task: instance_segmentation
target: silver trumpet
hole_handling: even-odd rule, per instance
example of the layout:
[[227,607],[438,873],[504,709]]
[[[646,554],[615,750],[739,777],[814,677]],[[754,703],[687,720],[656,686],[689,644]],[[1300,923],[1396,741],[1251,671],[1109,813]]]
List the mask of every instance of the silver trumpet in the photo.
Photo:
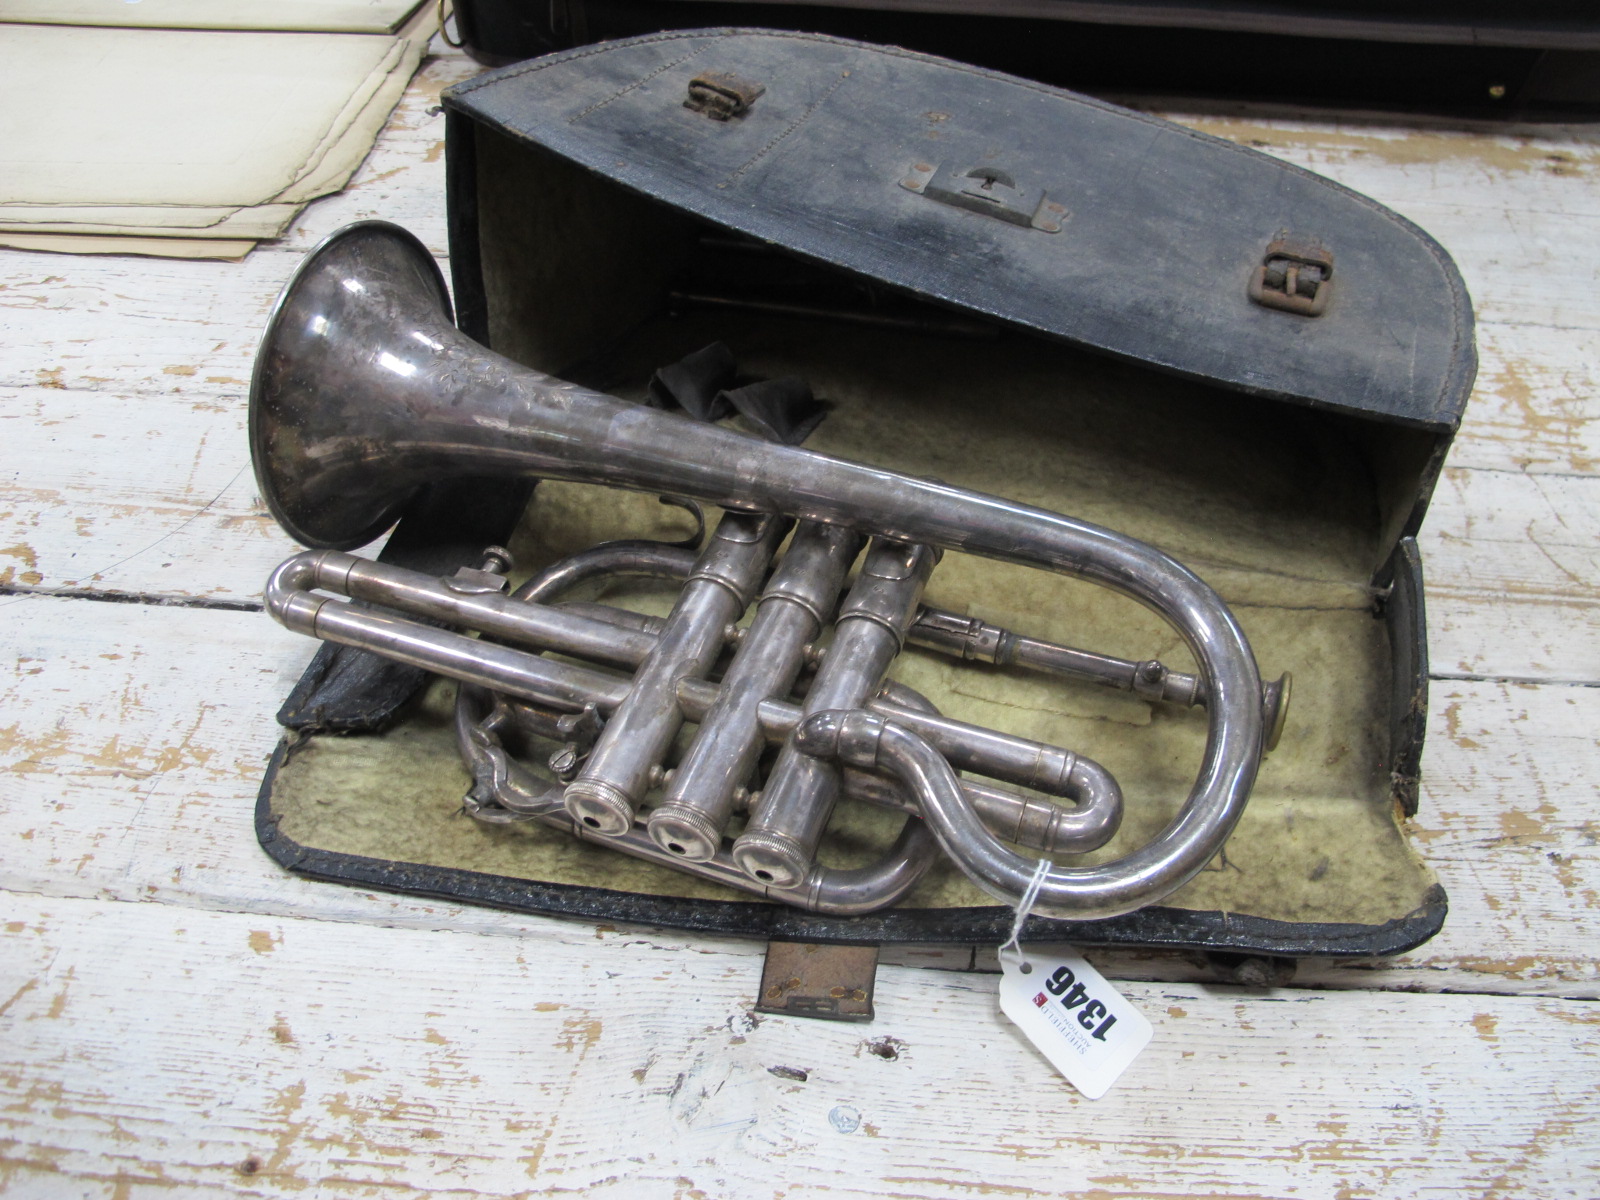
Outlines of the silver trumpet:
[[[465,807],[483,820],[534,820],[773,899],[826,913],[872,912],[905,897],[941,850],[976,884],[1009,905],[1030,887],[1042,854],[1078,854],[1101,846],[1117,832],[1123,797],[1108,771],[1070,751],[951,719],[885,674],[904,644],[1086,680],[1206,711],[1209,733],[1198,778],[1180,812],[1152,841],[1112,863],[1047,869],[1033,911],[1077,920],[1113,916],[1161,900],[1216,856],[1245,808],[1263,750],[1282,727],[1289,677],[1263,687],[1247,640],[1222,600],[1192,572],[1151,546],[1066,516],[753,437],[592,392],[510,362],[456,331],[439,268],[414,236],[386,222],[363,222],[336,233],[310,254],[283,292],[269,322],[251,386],[250,436],[258,486],[275,518],[310,551],[285,562],[267,583],[266,608],[287,627],[458,679],[457,739],[474,782]],[[533,475],[706,501],[725,511],[700,551],[646,542],[607,543],[556,564],[511,592],[505,552],[490,548],[482,565],[443,579],[341,553],[380,536],[420,486],[456,477]],[[922,590],[943,548],[1039,567],[1092,581],[1144,603],[1179,631],[1201,668],[1194,676],[1060,646],[922,605]],[[906,812],[900,836],[877,863],[847,870],[816,863],[816,848],[841,794]],[[561,600],[576,585],[611,573],[669,579],[681,588],[666,618]],[[548,781],[507,748],[528,735],[560,742]],[[757,787],[758,760],[772,746],[777,755]],[[697,728],[676,756],[685,722]]]

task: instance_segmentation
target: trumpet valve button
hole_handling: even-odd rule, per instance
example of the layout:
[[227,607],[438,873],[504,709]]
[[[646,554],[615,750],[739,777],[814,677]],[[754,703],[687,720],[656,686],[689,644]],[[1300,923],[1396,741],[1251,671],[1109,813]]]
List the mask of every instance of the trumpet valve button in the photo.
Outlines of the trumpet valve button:
[[656,845],[671,854],[688,862],[704,862],[713,858],[721,843],[720,833],[704,813],[684,805],[664,804],[652,813],[647,823],[648,834]]
[[628,796],[619,788],[601,779],[581,777],[568,785],[564,793],[564,805],[571,818],[586,828],[602,835],[614,837],[626,834],[633,824],[633,806]]
[[749,831],[739,837],[731,852],[736,864],[747,876],[767,886],[786,889],[801,886],[811,868],[811,856],[793,840],[781,834],[764,831]]

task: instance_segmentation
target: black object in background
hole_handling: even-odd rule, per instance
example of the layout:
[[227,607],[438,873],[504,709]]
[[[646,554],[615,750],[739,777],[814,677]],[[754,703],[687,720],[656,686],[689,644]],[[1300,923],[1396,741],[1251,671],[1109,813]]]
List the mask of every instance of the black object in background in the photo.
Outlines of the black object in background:
[[[719,0],[455,0],[459,33],[470,54],[488,65],[500,65],[574,46],[661,30],[737,25],[801,30],[899,46],[966,61],[1100,96],[1138,95],[1407,109],[1486,117],[1592,117],[1600,107],[1600,6],[1586,0],[1527,0],[1523,3],[1336,0],[1244,4],[1206,0],[1150,6],[1137,0],[1088,4],[1065,0],[1020,0],[1002,5],[970,0],[971,13],[917,11],[903,0],[878,5],[730,3]],[[1058,12],[1075,18],[985,14],[1002,7],[1010,11]]]

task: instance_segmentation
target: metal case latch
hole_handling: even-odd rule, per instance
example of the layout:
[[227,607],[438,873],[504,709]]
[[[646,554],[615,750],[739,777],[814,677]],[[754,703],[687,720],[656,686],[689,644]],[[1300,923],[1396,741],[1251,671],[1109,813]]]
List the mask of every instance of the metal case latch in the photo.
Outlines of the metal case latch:
[[1319,244],[1279,238],[1268,245],[1262,262],[1253,273],[1249,287],[1249,299],[1264,306],[1305,316],[1319,316],[1324,311],[1330,297],[1333,255]]
[[831,945],[773,940],[769,943],[763,970],[760,996],[755,1007],[758,1012],[849,1021],[871,1021],[874,1015],[873,998],[878,949],[876,945]]
[[765,90],[763,85],[726,72],[703,72],[690,80],[684,107],[719,121],[727,121],[744,115]]
[[1019,184],[1012,173],[989,164],[961,167],[947,167],[918,161],[909,168],[900,182],[902,187],[945,204],[994,217],[1012,224],[1031,227],[1047,233],[1058,233],[1069,214],[1065,206],[1049,199],[1042,189]]

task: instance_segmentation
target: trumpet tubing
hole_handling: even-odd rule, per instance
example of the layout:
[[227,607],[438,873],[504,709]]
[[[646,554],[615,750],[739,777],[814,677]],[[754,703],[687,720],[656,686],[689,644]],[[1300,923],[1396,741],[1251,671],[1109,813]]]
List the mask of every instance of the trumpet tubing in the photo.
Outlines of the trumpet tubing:
[[[1076,853],[1114,833],[1121,795],[1102,768],[1064,750],[948,720],[884,678],[907,640],[959,655],[1093,679],[1160,700],[1204,706],[1209,731],[1198,776],[1181,810],[1153,840],[1112,863],[1048,869],[1034,911],[1073,919],[1117,915],[1163,898],[1217,854],[1245,807],[1267,736],[1282,725],[1283,684],[1264,691],[1248,643],[1228,608],[1197,576],[1156,548],[1071,517],[797,448],[620,401],[511,363],[455,331],[439,271],[422,245],[398,227],[370,221],[339,232],[312,253],[280,297],[260,352],[251,391],[251,442],[261,494],[290,535],[315,550],[344,551],[380,535],[420,485],[461,476],[522,475],[596,483],[717,504],[725,513],[699,555],[636,543],[573,557],[508,596],[499,562],[440,581],[333,553],[301,555],[279,569],[268,588],[268,610],[293,629],[377,651],[464,681],[458,726],[480,816],[537,819],[788,902],[831,912],[869,911],[904,896],[939,846],[976,884],[1010,904],[1031,884],[1037,862],[1012,844]],[[921,588],[945,548],[1085,578],[1144,603],[1180,632],[1200,668],[1194,677],[1059,646],[921,606]],[[851,872],[818,866],[815,847],[839,795],[861,796],[911,813],[897,843],[878,864]],[[669,616],[652,621],[551,603],[574,582],[620,566],[685,581]],[[499,744],[521,705],[570,738],[557,788],[530,773]],[[320,588],[481,632],[477,638],[345,604]],[[1075,801],[1074,808],[955,775],[957,769]],[[666,761],[685,721],[699,726],[676,765]],[[758,789],[750,774],[768,744],[778,757]],[[729,821],[747,807],[743,831],[729,841]],[[731,632],[753,601],[758,608],[748,629]],[[841,603],[838,596],[858,554],[862,562]],[[796,531],[774,569],[774,556],[792,525]],[[545,650],[599,665],[557,662]]]

